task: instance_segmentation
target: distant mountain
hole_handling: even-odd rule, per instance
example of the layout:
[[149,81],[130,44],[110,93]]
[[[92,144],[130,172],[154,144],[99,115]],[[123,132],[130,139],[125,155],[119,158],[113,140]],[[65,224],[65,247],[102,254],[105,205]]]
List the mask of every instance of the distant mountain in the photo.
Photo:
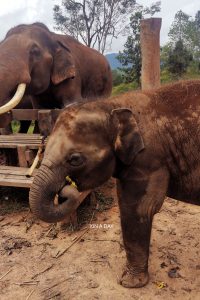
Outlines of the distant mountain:
[[106,57],[110,64],[112,70],[122,67],[121,63],[118,61],[116,57],[118,56],[118,53],[109,53],[111,54],[107,54]]

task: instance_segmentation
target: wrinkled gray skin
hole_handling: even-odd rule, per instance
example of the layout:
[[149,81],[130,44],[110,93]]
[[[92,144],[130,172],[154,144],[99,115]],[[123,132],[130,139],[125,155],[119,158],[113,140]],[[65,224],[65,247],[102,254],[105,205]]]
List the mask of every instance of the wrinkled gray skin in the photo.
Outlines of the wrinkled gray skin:
[[55,194],[60,192],[65,184],[65,176],[68,175],[77,182],[79,191],[95,188],[113,176],[117,178],[117,185],[123,237],[127,260],[126,268],[122,276],[121,283],[124,287],[142,287],[149,281],[148,268],[149,246],[153,216],[161,207],[166,195],[192,203],[199,204],[200,194],[200,157],[199,153],[200,147],[200,81],[186,81],[163,87],[154,91],[132,92],[114,98],[109,101],[104,100],[94,103],[90,103],[69,108],[60,115],[47,145],[43,162],[35,178],[30,193],[30,205],[33,212],[40,218],[48,222],[60,221],[65,215],[73,210],[72,205],[77,200],[73,188],[69,195],[65,192],[66,201],[57,207],[52,204]]

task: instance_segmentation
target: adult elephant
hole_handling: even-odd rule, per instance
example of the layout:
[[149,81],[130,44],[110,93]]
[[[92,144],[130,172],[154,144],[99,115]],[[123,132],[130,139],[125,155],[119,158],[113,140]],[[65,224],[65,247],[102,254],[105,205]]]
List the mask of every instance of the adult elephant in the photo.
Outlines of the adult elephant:
[[[112,87],[112,77],[110,67],[105,57],[98,52],[83,45],[70,36],[59,35],[52,32],[42,23],[36,23],[29,25],[20,25],[13,28],[8,32],[5,38],[0,44],[0,114],[4,113],[17,105],[25,94],[31,96],[33,108],[62,108],[73,102],[82,100],[83,98],[92,99],[104,96],[110,96]],[[14,99],[7,101],[15,92],[17,90]]]
[[[59,116],[46,148],[42,164],[35,177],[30,192],[30,206],[34,214],[44,221],[51,222],[60,221],[78,205],[78,193],[76,189],[70,186],[66,186],[66,175],[76,182],[79,191],[95,188],[113,176],[117,178],[118,194],[124,245],[127,257],[127,266],[121,280],[122,285],[126,287],[140,287],[148,283],[148,265],[149,247],[153,216],[161,207],[166,195],[177,199],[196,204],[200,204],[200,157],[199,153],[200,145],[200,81],[181,82],[152,91],[129,93],[119,96],[108,101],[104,100],[97,102],[75,105],[65,111]],[[56,207],[53,201],[56,193],[66,197],[66,201]]]

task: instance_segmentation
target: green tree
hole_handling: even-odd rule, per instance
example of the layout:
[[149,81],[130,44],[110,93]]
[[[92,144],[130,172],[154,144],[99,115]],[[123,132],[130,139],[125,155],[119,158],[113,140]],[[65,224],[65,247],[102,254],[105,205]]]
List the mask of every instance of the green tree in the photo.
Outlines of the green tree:
[[194,19],[182,11],[180,9],[175,15],[175,17],[169,32],[170,43],[169,44],[171,47],[171,53],[176,47],[177,43],[180,44],[179,42],[182,41],[182,44],[185,50],[187,50],[193,57],[193,62],[190,62],[191,67],[194,73],[199,72],[200,70],[200,11],[197,11],[197,12]]
[[107,45],[112,43],[112,39],[118,37],[119,34],[121,34],[127,24],[126,23],[127,17],[134,8],[136,0],[78,0],[80,1],[72,0],[62,0],[61,6],[55,4],[54,9],[54,19],[56,24],[55,28],[71,35],[77,39],[83,42],[90,47],[96,47],[103,54]]
[[174,46],[177,42],[181,40],[186,48],[190,51],[193,52],[200,51],[200,12],[199,10],[196,14],[195,19],[192,18],[188,15],[182,11],[180,9],[175,15],[175,17],[169,32],[170,43]]
[[189,65],[192,60],[192,56],[191,54],[184,45],[182,40],[181,39],[177,41],[174,47],[169,51],[168,62],[168,69],[171,74],[176,78],[178,77],[179,78],[186,72]]
[[199,29],[200,31],[200,10],[198,11],[197,12],[195,16],[195,23],[198,31]]
[[122,72],[117,69],[113,69],[115,70],[112,70],[112,74],[113,86],[117,86],[122,83],[123,83],[123,76]]
[[200,72],[200,10],[196,12],[194,24],[195,26],[195,34],[194,51],[194,60],[197,61],[198,65],[198,69]]
[[135,81],[139,86],[140,84],[141,70],[141,57],[140,34],[140,23],[143,18],[149,15],[152,16],[156,13],[160,11],[160,9],[161,1],[154,3],[149,7],[144,7],[141,5],[137,6],[135,13],[131,15],[130,20],[129,31],[129,35],[126,42],[124,46],[124,50],[121,52],[119,52],[118,59],[124,67],[122,69],[124,73],[125,81],[126,82],[130,82]]
[[188,44],[188,36],[190,29],[190,28],[192,25],[192,21],[190,20],[190,16],[185,13],[181,10],[175,14],[175,17],[168,34],[170,41],[174,46],[178,41],[182,40],[185,45]]

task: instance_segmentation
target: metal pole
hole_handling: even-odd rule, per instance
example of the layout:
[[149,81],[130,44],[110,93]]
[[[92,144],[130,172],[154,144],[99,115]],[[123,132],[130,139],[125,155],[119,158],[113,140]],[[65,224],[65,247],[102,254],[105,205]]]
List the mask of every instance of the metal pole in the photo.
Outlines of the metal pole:
[[149,89],[156,88],[160,86],[160,32],[162,20],[161,18],[148,18],[150,19],[145,19],[141,21],[141,41],[142,63],[142,68],[141,79],[142,89]]

